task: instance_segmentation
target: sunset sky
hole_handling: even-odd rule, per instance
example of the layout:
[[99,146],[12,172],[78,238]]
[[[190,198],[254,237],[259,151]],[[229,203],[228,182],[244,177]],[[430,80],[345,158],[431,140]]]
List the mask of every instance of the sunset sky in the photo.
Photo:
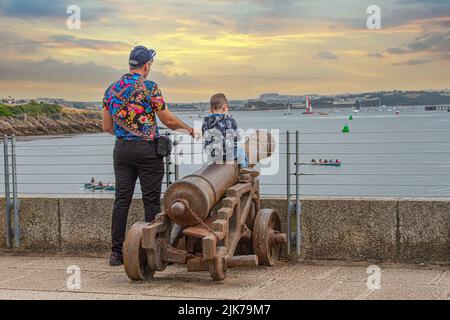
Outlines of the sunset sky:
[[[0,0],[0,97],[12,96],[19,98],[53,97],[82,101],[101,101],[105,88],[127,70],[129,51],[136,45],[144,45],[158,51],[150,78],[159,84],[167,101],[172,102],[207,101],[210,95],[220,91],[235,99],[253,98],[264,92],[277,92],[285,94],[328,94],[385,90],[436,89],[450,87],[450,0],[444,0],[237,0],[148,0],[105,0],[101,1],[81,0]],[[381,9],[381,30],[369,30],[366,25],[368,5],[377,4]],[[81,30],[69,30],[66,25],[68,6],[75,4],[81,8]]]

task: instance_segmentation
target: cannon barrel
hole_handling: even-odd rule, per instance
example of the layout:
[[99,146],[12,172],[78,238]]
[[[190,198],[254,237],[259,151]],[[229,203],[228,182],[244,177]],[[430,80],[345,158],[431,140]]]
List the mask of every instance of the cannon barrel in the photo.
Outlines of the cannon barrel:
[[[237,183],[239,176],[239,166],[235,163],[212,163],[189,175],[169,186],[164,195],[163,202],[164,206],[171,220],[176,223],[183,226],[192,226],[198,224],[198,218],[204,220],[216,203],[220,201],[225,194],[227,189]],[[245,151],[250,162],[250,167],[254,166],[258,162],[263,159],[270,157],[275,148],[275,142],[272,136],[266,131],[258,131],[249,137],[245,145]],[[196,215],[191,214],[188,206]]]

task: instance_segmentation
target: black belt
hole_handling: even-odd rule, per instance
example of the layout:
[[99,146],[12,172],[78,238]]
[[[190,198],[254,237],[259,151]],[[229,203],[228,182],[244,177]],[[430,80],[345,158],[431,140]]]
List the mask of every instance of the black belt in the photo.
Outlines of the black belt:
[[123,143],[140,143],[153,144],[156,142],[152,140],[128,140],[121,137],[117,137],[117,141],[119,141]]

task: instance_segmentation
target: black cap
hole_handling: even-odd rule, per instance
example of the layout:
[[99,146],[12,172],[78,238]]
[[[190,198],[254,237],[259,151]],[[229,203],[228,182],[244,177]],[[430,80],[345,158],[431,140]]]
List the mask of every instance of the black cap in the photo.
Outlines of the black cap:
[[156,54],[155,50],[149,49],[145,48],[147,47],[141,46],[137,46],[131,51],[129,61],[129,65],[132,67],[138,67],[142,66],[146,63],[153,59]]

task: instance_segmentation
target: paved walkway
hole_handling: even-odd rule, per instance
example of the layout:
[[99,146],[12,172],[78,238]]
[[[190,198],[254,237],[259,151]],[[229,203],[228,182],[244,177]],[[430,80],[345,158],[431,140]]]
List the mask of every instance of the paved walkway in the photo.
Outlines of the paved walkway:
[[[131,282],[123,271],[123,267],[108,267],[106,258],[87,258],[54,256],[40,257],[12,256],[0,254],[0,299],[450,299],[450,267],[425,267],[381,265],[381,278],[380,289],[369,289],[367,283],[367,266],[363,264],[348,266],[322,262],[313,264],[300,262],[282,263],[276,268],[259,267],[254,269],[229,270],[228,277],[223,283],[212,282],[207,272],[188,273],[182,266],[169,266],[165,272],[156,274],[156,280],[149,282]],[[81,277],[80,289],[71,289],[67,287],[67,281],[71,275],[66,272],[69,266],[79,266]]]

